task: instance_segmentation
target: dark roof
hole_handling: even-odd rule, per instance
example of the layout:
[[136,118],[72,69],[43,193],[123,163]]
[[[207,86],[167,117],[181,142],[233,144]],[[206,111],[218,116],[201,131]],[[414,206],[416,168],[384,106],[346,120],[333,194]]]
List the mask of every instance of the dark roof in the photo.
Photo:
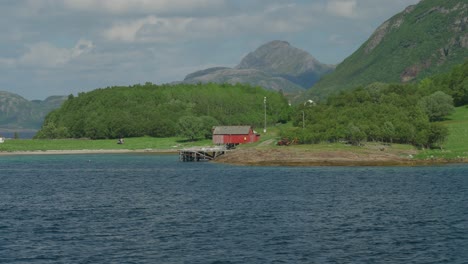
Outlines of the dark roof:
[[252,126],[218,126],[214,127],[213,135],[217,135],[236,134],[236,135],[243,134],[249,134],[251,127]]

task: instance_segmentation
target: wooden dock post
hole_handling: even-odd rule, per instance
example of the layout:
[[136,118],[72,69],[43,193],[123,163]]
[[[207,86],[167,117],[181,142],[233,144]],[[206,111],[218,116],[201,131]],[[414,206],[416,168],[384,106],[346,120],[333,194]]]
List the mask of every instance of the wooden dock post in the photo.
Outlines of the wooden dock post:
[[208,147],[210,148],[205,147],[195,148],[183,149],[179,151],[179,160],[183,162],[191,162],[208,161],[213,160],[217,157],[224,154],[226,150],[224,146],[220,147]]

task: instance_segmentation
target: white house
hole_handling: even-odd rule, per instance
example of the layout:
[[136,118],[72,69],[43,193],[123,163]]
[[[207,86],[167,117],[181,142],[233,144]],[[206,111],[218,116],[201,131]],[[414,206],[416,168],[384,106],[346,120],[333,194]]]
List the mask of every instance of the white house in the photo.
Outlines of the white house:
[[4,139],[5,140],[3,137],[0,137],[0,143],[4,143]]

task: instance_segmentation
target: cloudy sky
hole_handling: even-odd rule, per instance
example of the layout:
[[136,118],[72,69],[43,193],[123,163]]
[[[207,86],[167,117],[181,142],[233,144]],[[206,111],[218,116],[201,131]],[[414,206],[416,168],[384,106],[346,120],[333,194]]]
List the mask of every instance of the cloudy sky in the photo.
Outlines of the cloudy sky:
[[323,63],[338,64],[358,48],[382,22],[420,0],[0,0],[0,90],[16,93],[28,99],[44,99],[51,95],[67,95],[109,86],[152,82],[158,84],[181,80],[189,73],[214,66],[235,66],[247,53],[272,40],[286,40],[292,45],[308,52]]

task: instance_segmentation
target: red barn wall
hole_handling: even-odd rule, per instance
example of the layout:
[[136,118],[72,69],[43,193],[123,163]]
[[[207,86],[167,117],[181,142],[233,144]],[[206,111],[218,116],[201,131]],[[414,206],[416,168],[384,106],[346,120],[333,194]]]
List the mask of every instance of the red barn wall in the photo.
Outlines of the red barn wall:
[[225,144],[224,139],[224,135],[213,135],[213,143],[216,144]]
[[256,142],[259,140],[259,136],[255,134],[254,134],[252,130],[250,130],[249,134],[241,135],[213,135],[213,143],[216,144],[240,144]]

